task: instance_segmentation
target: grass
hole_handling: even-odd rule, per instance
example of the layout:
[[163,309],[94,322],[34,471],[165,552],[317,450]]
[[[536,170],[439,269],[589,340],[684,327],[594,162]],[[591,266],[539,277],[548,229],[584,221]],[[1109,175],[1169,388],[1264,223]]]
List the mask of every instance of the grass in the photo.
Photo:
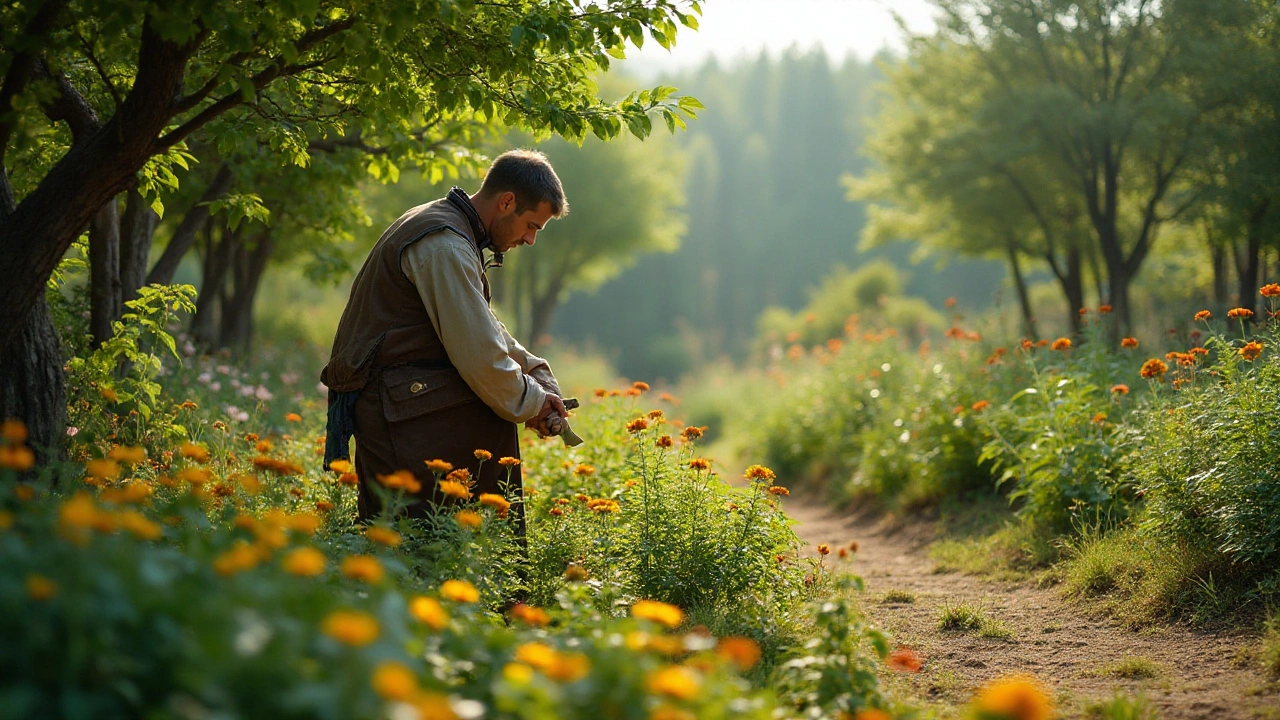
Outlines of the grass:
[[944,604],[940,611],[938,624],[939,630],[958,632],[977,632],[980,637],[1004,640],[1011,640],[1016,633],[1006,624],[990,617],[983,606],[969,603],[960,603],[956,605]]
[[892,589],[884,593],[881,599],[881,604],[907,604],[914,603],[916,599],[916,595],[912,592],[908,590],[898,589]]
[[1128,696],[1117,690],[1115,695],[1109,700],[1089,703],[1084,707],[1083,717],[1093,720],[1153,720],[1158,717],[1154,708],[1141,693],[1133,697]]
[[1272,678],[1280,679],[1280,612],[1271,615],[1266,624],[1261,644],[1260,659],[1263,668]]
[[1118,661],[1106,664],[1088,673],[1089,675],[1122,679],[1137,680],[1152,679],[1165,674],[1165,669],[1159,664],[1145,657],[1126,655]]
[[955,572],[1008,581],[1020,581],[1028,579],[1034,571],[1043,569],[1058,558],[1059,549],[1049,541],[1047,534],[1037,532],[1026,524],[1018,522],[1002,496],[980,496],[964,503],[946,503],[941,509],[939,524],[942,538],[930,545],[929,554],[935,563],[935,572]]

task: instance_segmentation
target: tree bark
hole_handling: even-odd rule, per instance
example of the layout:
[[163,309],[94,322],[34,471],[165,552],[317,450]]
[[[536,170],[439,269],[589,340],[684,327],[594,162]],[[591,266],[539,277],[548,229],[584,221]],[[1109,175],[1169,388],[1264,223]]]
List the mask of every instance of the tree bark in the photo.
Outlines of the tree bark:
[[1021,269],[1016,246],[1009,242],[1006,246],[1007,255],[1023,321],[1025,336],[1034,339],[1038,334],[1034,317],[1024,276]]
[[117,202],[114,197],[103,205],[90,223],[89,233],[90,297],[90,330],[95,348],[112,337],[112,323],[120,318],[122,311],[120,265],[120,227]]
[[1225,307],[1228,297],[1229,278],[1227,264],[1227,248],[1219,242],[1210,246],[1211,260],[1213,271],[1213,302],[1217,308]]
[[1068,302],[1068,326],[1072,328],[1072,332],[1080,332],[1082,321],[1079,310],[1084,307],[1084,284],[1082,271],[1081,252],[1077,246],[1071,246],[1067,252],[1067,269],[1066,276],[1063,282],[1063,290]]
[[36,453],[39,467],[64,458],[67,421],[66,402],[60,340],[54,327],[46,299],[42,294],[31,308],[13,340],[0,350],[0,419],[16,418],[24,422],[29,432],[29,443]]
[[144,197],[134,188],[128,192],[124,214],[121,220],[120,239],[120,278],[122,290],[122,302],[128,302],[138,297],[138,291],[146,282],[147,267],[155,227],[158,217]]
[[237,246],[232,271],[233,292],[223,300],[221,310],[219,347],[223,347],[246,351],[250,349],[253,337],[253,311],[254,301],[270,257],[274,238],[268,230],[257,234],[255,247],[242,243]]
[[1263,255],[1262,248],[1262,224],[1268,210],[1269,200],[1262,201],[1250,212],[1246,226],[1246,235],[1243,250],[1235,252],[1235,261],[1238,283],[1236,307],[1242,307],[1256,312],[1261,265]]
[[204,262],[202,282],[196,302],[196,311],[191,324],[191,334],[196,342],[206,348],[212,348],[217,345],[219,338],[217,316],[223,305],[225,280],[235,251],[236,241],[236,233],[225,226],[221,226],[218,240],[215,241],[214,225],[211,220],[208,224],[206,252]]
[[210,203],[219,199],[229,192],[232,182],[232,174],[228,164],[223,163],[202,195],[193,207],[189,209],[171,238],[163,253],[146,277],[146,284],[171,284],[181,261],[193,245],[210,214]]

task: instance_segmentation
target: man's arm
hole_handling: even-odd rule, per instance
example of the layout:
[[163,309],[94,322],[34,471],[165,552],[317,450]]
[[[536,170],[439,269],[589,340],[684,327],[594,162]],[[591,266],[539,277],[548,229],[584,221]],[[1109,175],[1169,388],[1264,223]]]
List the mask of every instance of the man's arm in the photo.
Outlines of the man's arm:
[[480,261],[467,240],[444,230],[441,235],[425,238],[408,247],[402,257],[401,267],[414,284],[450,360],[474,392],[501,417],[512,422],[524,422],[545,414],[549,393],[540,383],[529,377],[511,356],[507,342],[509,335],[497,322],[483,296]]
[[562,396],[558,383],[547,361],[531,353],[516,340],[509,332],[503,323],[497,320],[495,315],[495,321],[501,329],[507,344],[508,354],[522,369],[525,373],[533,378],[546,390],[558,396]]

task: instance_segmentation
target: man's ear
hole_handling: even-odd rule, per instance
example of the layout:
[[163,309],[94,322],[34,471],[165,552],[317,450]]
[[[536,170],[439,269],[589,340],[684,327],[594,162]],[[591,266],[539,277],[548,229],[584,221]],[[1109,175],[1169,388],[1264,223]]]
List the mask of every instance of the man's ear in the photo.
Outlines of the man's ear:
[[498,198],[497,206],[499,211],[503,213],[506,213],[510,211],[515,207],[516,199],[514,192],[508,191],[502,193]]

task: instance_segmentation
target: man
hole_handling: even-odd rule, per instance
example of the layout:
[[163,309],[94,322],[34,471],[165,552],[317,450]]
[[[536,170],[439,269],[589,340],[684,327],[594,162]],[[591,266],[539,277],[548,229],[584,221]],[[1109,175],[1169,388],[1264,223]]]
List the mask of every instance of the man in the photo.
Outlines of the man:
[[[381,235],[356,278],[321,379],[330,389],[326,468],[335,459],[346,458],[348,438],[355,433],[359,515],[364,520],[378,515],[382,506],[371,488],[378,475],[411,470],[423,486],[410,513],[420,516],[429,504],[443,501],[425,461],[438,459],[473,472],[473,493],[520,494],[520,471],[511,472],[512,487],[503,487],[509,470],[495,461],[504,456],[519,458],[517,422],[545,436],[552,413],[566,416],[557,383],[546,361],[527,352],[492,314],[486,268],[501,265],[502,254],[521,245],[531,245],[550,219],[562,217],[569,211],[561,183],[543,154],[515,149],[496,158],[473,197],[454,187],[446,197],[408,210]],[[493,459],[476,472],[476,449],[490,452]],[[522,526],[522,506],[515,504],[516,520]]]

